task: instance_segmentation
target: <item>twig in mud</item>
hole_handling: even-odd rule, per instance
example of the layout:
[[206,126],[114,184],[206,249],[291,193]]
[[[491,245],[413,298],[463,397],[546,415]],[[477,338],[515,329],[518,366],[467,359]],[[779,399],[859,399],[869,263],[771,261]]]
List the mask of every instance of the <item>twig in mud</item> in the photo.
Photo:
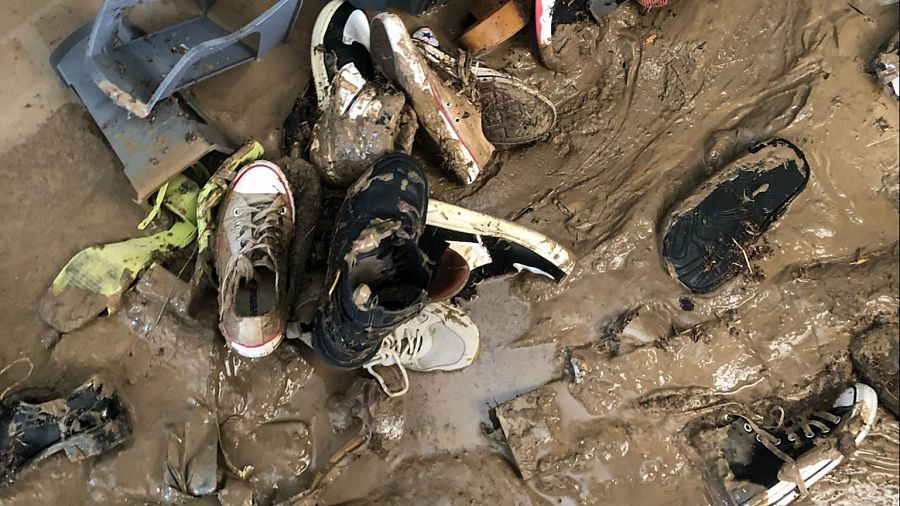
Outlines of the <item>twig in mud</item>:
[[865,17],[868,17],[865,13],[851,3],[850,2],[846,2],[848,6],[859,14]]
[[742,253],[744,258],[750,275],[752,276],[754,272],[749,260],[749,258],[745,250],[736,240],[737,239],[732,238],[732,240],[737,247],[739,248]]

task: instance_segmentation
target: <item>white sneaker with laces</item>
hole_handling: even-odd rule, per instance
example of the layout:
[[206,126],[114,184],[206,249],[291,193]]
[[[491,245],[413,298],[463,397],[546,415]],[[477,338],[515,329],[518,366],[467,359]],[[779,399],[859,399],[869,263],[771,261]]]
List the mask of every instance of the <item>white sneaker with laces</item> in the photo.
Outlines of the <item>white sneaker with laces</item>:
[[[394,332],[384,339],[378,352],[364,367],[380,384],[385,393],[392,397],[402,396],[408,391],[409,383],[407,369],[420,372],[437,371],[452,371],[464,368],[472,364],[477,356],[480,346],[480,335],[477,327],[464,312],[446,303],[430,303],[414,319],[398,327]],[[380,374],[374,370],[374,366],[398,366],[404,386],[400,391],[391,391]]]

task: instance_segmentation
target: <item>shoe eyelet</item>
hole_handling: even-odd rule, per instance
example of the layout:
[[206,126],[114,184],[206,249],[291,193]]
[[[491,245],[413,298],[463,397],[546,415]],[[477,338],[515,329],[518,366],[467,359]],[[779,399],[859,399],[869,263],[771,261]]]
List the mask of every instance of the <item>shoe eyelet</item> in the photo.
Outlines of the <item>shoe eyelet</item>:
[[793,442],[797,440],[796,436],[793,434],[791,434],[787,436],[788,441]]
[[813,435],[804,434],[807,439],[811,439],[814,437],[814,433]]
[[755,438],[758,443],[762,443],[760,436],[757,434]]
[[823,430],[822,428],[822,433],[828,433],[832,430],[830,428],[826,427]]
[[775,445],[777,446],[781,444],[782,440],[780,438],[775,441]]
[[287,210],[286,207],[282,207],[280,210],[279,214],[283,216],[287,214]]
[[240,216],[240,212],[236,207],[233,211],[233,216]]
[[752,428],[749,423],[744,423],[743,427],[744,429],[747,433],[751,433],[752,432]]

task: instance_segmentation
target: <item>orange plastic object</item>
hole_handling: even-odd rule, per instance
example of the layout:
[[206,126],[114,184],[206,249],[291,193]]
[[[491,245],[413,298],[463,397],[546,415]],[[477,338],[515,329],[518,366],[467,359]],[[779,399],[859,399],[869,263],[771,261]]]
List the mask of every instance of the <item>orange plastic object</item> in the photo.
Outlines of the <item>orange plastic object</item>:
[[472,52],[478,53],[483,52],[496,46],[509,39],[525,26],[528,21],[528,13],[522,8],[517,0],[509,0],[501,4],[496,0],[476,0],[470,8],[470,12],[479,20],[458,39],[459,45]]

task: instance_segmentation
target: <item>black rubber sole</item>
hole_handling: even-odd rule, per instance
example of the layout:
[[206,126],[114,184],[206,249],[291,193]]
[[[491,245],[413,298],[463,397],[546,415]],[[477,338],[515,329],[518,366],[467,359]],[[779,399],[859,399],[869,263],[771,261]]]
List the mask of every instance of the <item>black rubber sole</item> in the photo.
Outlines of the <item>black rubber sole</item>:
[[785,210],[787,206],[805,187],[810,175],[808,162],[800,149],[785,139],[775,139],[752,147],[747,154],[734,162],[715,178],[697,192],[688,202],[698,199],[697,195],[709,192],[695,205],[685,204],[680,212],[676,212],[663,239],[662,254],[672,272],[682,284],[695,293],[708,293],[732,278],[747,265],[742,249],[756,241]]

